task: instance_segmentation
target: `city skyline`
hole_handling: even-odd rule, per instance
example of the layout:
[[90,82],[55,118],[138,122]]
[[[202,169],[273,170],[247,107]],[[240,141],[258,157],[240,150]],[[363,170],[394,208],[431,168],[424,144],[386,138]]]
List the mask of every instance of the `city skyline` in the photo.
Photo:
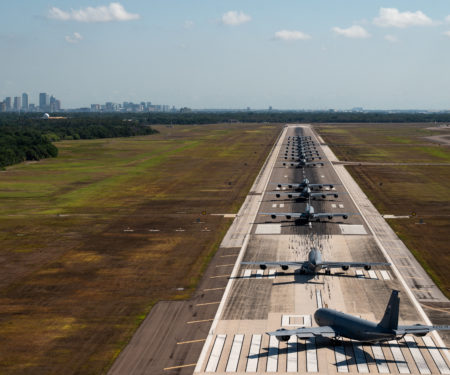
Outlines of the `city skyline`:
[[36,0],[25,7],[19,4],[0,4],[0,48],[7,52],[2,60],[0,74],[0,98],[25,91],[34,98],[40,93],[34,89],[40,86],[49,92],[57,92],[66,108],[89,107],[92,103],[133,101],[139,103],[143,97],[180,107],[203,108],[242,108],[315,109],[363,107],[373,109],[448,109],[450,102],[448,64],[450,50],[450,2],[441,0],[430,2],[420,0],[383,2],[378,0],[368,3],[355,0],[340,2],[321,0],[307,4],[289,0],[281,4],[263,0],[259,2],[231,0],[227,2],[193,0],[181,3],[175,8],[168,2],[134,0],[129,2],[89,1],[59,3]]

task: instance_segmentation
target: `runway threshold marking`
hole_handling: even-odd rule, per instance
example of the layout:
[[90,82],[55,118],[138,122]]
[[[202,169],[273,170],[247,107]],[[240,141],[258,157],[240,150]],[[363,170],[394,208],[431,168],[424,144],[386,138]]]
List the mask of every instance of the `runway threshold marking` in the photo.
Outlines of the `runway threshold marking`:
[[450,374],[450,370],[438,349],[436,347],[431,337],[425,335],[422,339],[426,346],[441,374]]
[[373,346],[372,344],[373,357],[375,360],[378,370],[379,373],[390,373],[389,368],[386,362],[381,346],[378,344],[374,344]]
[[206,341],[206,339],[198,339],[194,340],[190,340],[188,341],[177,342],[177,345],[180,345],[193,343],[202,342]]
[[315,338],[310,338],[306,339],[306,364],[307,372],[318,372],[317,350],[316,349]]
[[357,367],[359,373],[369,373],[369,369],[367,363],[364,351],[362,344],[359,344],[355,342],[352,342],[353,350],[353,351],[355,355],[355,360]]
[[257,370],[259,355],[262,337],[262,335],[258,334],[256,334],[252,335],[252,336],[249,353],[245,372],[256,372]]
[[244,339],[244,335],[242,334],[236,334],[234,337],[227,364],[225,372],[236,372],[237,370],[239,360]]
[[186,324],[193,324],[197,323],[208,322],[213,321],[212,317],[211,319],[205,319],[201,320],[191,321],[186,322]]
[[205,371],[206,372],[216,372],[218,365],[222,352],[223,347],[227,336],[226,334],[219,334],[221,335],[217,335],[210,355]]
[[274,336],[270,336],[267,361],[266,372],[277,372],[278,366],[278,356],[279,346],[278,348],[279,343],[278,339]]
[[427,365],[425,360],[422,355],[419,348],[418,347],[416,342],[412,336],[407,335],[403,338],[407,344],[411,354],[416,364],[418,369],[421,374],[431,374],[431,372]]
[[289,338],[288,342],[288,346],[287,351],[288,349],[287,358],[287,369],[286,367],[287,372],[298,372],[298,365],[297,367],[298,359],[298,341],[297,336],[293,335]]
[[218,304],[221,302],[219,301],[217,302],[212,302],[197,304],[194,306],[202,306],[209,305]]
[[349,372],[346,355],[345,352],[345,348],[343,345],[337,344],[334,348],[336,363],[338,373],[339,372],[343,372],[347,373]]
[[162,370],[166,371],[176,369],[188,367],[191,367],[196,366],[196,363],[192,364],[190,364],[174,366],[165,368]]

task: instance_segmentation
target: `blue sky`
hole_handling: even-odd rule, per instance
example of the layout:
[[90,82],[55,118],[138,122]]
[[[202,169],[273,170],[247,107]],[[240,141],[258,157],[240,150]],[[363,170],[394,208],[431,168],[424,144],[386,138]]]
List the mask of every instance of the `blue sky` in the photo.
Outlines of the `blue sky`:
[[315,109],[360,107],[378,109],[402,108],[450,109],[450,0],[363,1],[359,0],[239,0],[120,0],[116,2],[96,0],[18,0],[13,2],[0,2],[0,100],[7,96],[19,96],[23,91],[30,93],[30,102],[36,103],[38,92],[47,92],[62,100],[63,107],[88,106],[92,103],[141,101],[197,108],[244,108]]

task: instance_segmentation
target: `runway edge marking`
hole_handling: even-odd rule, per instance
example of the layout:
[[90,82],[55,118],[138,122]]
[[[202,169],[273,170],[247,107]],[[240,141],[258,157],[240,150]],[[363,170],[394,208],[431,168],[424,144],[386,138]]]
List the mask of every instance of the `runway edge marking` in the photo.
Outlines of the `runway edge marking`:
[[[251,231],[253,225],[250,225],[237,259],[221,301],[212,324],[198,361],[193,373],[200,372],[203,366],[205,359],[213,338],[215,329],[217,325],[223,310],[234,280],[240,267],[240,263],[248,245]],[[286,135],[288,127],[285,125],[276,142],[272,148],[260,172],[256,178],[254,184],[258,182],[263,176],[266,168],[270,167],[270,172],[268,173],[267,180],[263,185],[263,192],[265,191],[270,180],[271,175],[278,156],[279,149],[280,149]],[[257,204],[256,212],[254,213],[253,218],[250,223],[254,222],[262,201],[261,199]],[[277,154],[275,151],[278,149]],[[243,204],[245,204],[245,200]]]
[[[403,286],[408,295],[419,313],[422,317],[427,325],[432,325],[432,323],[425,312],[413,293],[410,289],[399,270],[392,260],[390,256],[386,250],[363,213],[354,199],[350,191],[344,183],[340,175],[331,161],[330,163],[333,169],[343,185],[344,185],[352,201],[364,220],[376,242],[388,262],[391,263],[391,267]],[[445,349],[445,345],[442,339],[439,334],[435,330],[431,334],[434,336],[439,346],[443,348],[442,351],[445,355],[448,361],[450,361],[450,355],[447,349]],[[316,140],[318,139],[314,130],[309,123],[307,126],[311,131]],[[329,146],[327,146],[330,152],[335,156],[336,160],[338,160]],[[350,176],[358,187],[360,189],[361,189],[354,179]],[[379,211],[374,207],[377,212]],[[366,193],[362,192],[364,195]]]

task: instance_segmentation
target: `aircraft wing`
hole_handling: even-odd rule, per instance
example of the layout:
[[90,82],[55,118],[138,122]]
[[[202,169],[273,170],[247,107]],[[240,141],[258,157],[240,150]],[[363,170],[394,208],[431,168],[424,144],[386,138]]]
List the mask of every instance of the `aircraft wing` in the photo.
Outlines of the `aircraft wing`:
[[399,326],[395,332],[398,335],[412,334],[418,336],[423,336],[432,331],[437,330],[450,330],[450,325],[440,325],[430,326],[419,324],[415,324],[417,325]]
[[332,188],[337,185],[341,185],[339,184],[307,184],[311,187],[328,187]]
[[338,193],[337,192],[331,193],[332,192],[328,193],[322,192],[324,193],[310,193],[310,196],[314,197],[329,196],[338,196]]
[[302,213],[296,213],[288,212],[290,213],[277,212],[274,212],[270,213],[260,213],[260,215],[269,216],[273,217],[271,218],[275,218],[278,216],[284,216],[288,218],[295,217],[303,217],[304,214]]
[[241,262],[242,265],[256,265],[261,266],[259,265],[277,266],[281,266],[285,265],[292,266],[296,266],[301,267],[306,263],[308,262],[288,261],[273,261],[271,262]]
[[376,262],[329,262],[325,261],[320,263],[320,265],[324,268],[339,268],[347,266],[348,267],[360,267],[371,266],[369,267],[376,266],[388,266],[392,265],[390,263]]
[[318,218],[333,217],[340,217],[347,218],[352,214],[346,213],[316,213],[315,212],[314,217]]
[[286,183],[281,183],[276,185],[279,187],[283,187],[296,188],[302,186],[301,184],[295,183],[288,184]]
[[266,332],[270,336],[278,336],[278,337],[295,335],[300,338],[308,338],[319,337],[319,336],[328,338],[332,338],[337,336],[336,332],[332,327],[328,326],[322,326],[320,327],[304,327],[292,330],[288,330],[282,329],[272,332]]
[[305,165],[324,165],[324,163],[322,162],[306,162]]

